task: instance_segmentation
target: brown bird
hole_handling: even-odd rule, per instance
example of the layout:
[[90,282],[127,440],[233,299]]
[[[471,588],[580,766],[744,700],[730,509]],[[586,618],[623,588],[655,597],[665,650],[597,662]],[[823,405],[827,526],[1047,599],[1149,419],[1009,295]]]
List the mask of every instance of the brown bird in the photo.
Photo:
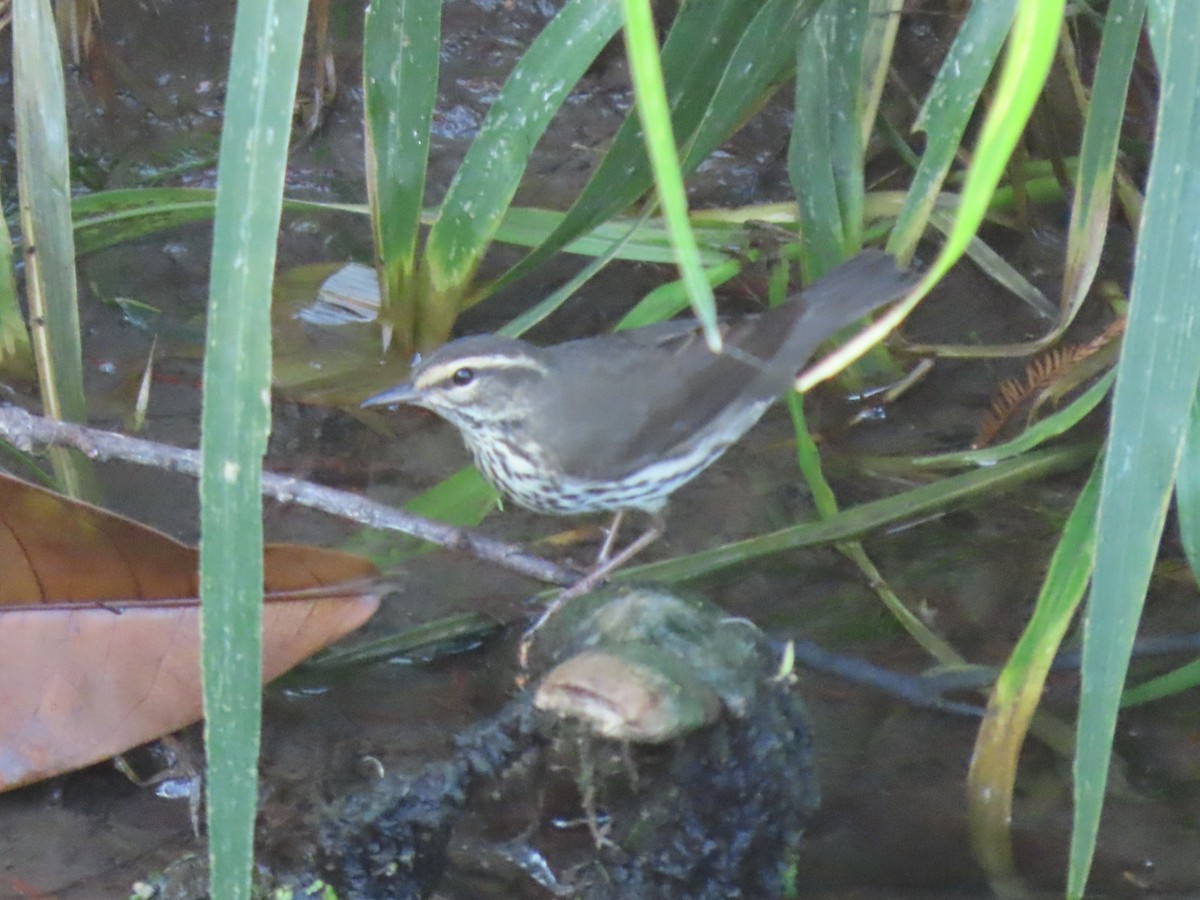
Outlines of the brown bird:
[[[663,530],[661,513],[669,495],[703,471],[759,420],[768,406],[784,393],[821,342],[866,314],[903,296],[915,280],[882,251],[868,249],[771,310],[722,324],[723,353],[711,353],[695,320],[678,320],[634,330],[541,347],[514,338],[478,335],[449,342],[414,365],[409,381],[366,399],[364,406],[403,403],[429,408],[458,428],[484,478],[519,505],[541,512],[564,515],[609,511],[617,513],[596,568],[581,593],[656,538]],[[652,527],[615,557],[608,558],[622,512],[639,509],[654,516]]]

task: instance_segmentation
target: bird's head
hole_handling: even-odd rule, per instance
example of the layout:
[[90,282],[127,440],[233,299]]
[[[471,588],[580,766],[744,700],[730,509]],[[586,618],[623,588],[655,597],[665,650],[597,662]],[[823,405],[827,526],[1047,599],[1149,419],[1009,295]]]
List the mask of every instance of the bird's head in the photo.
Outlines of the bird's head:
[[456,426],[468,436],[483,431],[520,422],[536,405],[535,390],[550,374],[537,348],[517,339],[490,335],[459,339],[448,343],[419,361],[412,369],[409,380],[365,399],[363,406],[406,404],[419,406],[431,410]]

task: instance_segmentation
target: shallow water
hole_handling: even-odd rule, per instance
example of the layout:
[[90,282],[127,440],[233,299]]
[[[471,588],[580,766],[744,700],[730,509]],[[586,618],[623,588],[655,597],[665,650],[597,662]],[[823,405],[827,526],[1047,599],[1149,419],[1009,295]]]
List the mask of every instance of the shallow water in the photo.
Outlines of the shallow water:
[[[802,896],[893,898],[989,896],[968,844],[963,785],[976,729],[972,720],[909,708],[890,698],[827,676],[803,673],[798,687],[810,711],[823,804],[800,850],[798,883]],[[291,843],[328,799],[361,780],[366,756],[391,771],[446,758],[455,733],[498,709],[513,692],[511,639],[429,664],[376,665],[327,681],[303,680],[269,687],[264,724],[262,830],[266,865],[288,865]],[[1074,473],[867,539],[864,546],[902,599],[974,663],[1001,663],[1022,629],[1082,473]],[[108,98],[77,77],[70,89],[74,151],[103,163],[105,188],[127,184],[141,166],[215,144],[231,7],[160,2],[157,16],[130,5],[105,7],[103,38],[140,77]],[[0,896],[122,897],[133,881],[204,848],[192,835],[185,802],[159,799],[104,765],[0,797]],[[152,336],[100,297],[129,296],[162,308],[172,325],[152,397],[147,437],[194,446],[199,407],[197,343],[206,287],[207,236],[196,226],[97,254],[82,263],[86,348],[95,425],[118,428],[130,377],[139,373]],[[1129,712],[1119,724],[1120,772],[1108,800],[1092,886],[1098,897],[1199,894],[1195,706],[1177,699]],[[718,573],[687,587],[780,637],[801,637],[900,671],[920,672],[932,663],[894,624],[852,566],[832,548],[791,551]],[[455,471],[467,458],[452,430],[426,414],[409,411],[394,416],[395,435],[371,431],[349,412],[280,403],[267,467],[400,502]],[[998,380],[1018,373],[1020,363],[950,361],[880,415],[848,429],[846,408],[831,393],[818,396],[831,476],[844,506],[896,492],[908,483],[855,463],[863,455],[929,452],[967,444]],[[779,407],[718,464],[673,498],[668,532],[646,558],[677,556],[814,516],[796,472],[785,412]],[[546,18],[539,4],[449,3],[431,200],[447,181],[509,65]],[[510,623],[527,615],[534,585],[480,563],[438,552],[410,562],[367,634],[373,637],[463,611],[480,611]],[[629,104],[620,54],[609,52],[542,142],[518,202],[560,205],[575,192]],[[291,195],[361,203],[363,199],[357,10],[340,11],[334,39],[341,89],[326,126],[295,152],[288,176]],[[1070,762],[1031,738],[1023,756],[1014,824],[1019,869],[1035,890],[1053,892],[1061,881],[1070,826]],[[696,204],[764,202],[786,198],[787,111],[780,101],[704,167],[692,196]],[[983,339],[1024,334],[1032,319],[977,275],[964,270],[934,296],[909,328],[916,338],[960,337],[966,327]],[[195,538],[194,486],[182,478],[116,464],[102,470],[112,507],[187,539]],[[651,266],[626,266],[594,279],[543,340],[597,330],[667,274]],[[282,235],[280,264],[371,257],[365,220],[289,220]],[[1146,631],[1197,630],[1195,591],[1189,578],[1165,574],[1154,582]],[[267,518],[269,538],[336,545],[355,529],[308,510],[271,507]],[[469,316],[467,328],[491,328],[577,265],[567,259]],[[449,884],[445,897],[544,896],[540,889],[509,871],[491,881],[475,872]],[[483,526],[505,539],[533,541],[578,525],[509,509]],[[1068,673],[1054,676],[1047,690],[1047,708],[1068,719],[1075,703],[1076,680]],[[533,839],[553,859],[570,859],[577,843],[545,832]],[[514,837],[503,815],[494,812],[489,833],[498,844]],[[178,183],[211,185],[213,168],[202,165]],[[904,32],[915,60],[930,32],[913,28]],[[1053,229],[1045,230],[1045,247],[1008,247],[1018,255],[1054,249]],[[0,149],[5,183],[13,184],[11,150]],[[591,545],[562,551],[586,559]]]

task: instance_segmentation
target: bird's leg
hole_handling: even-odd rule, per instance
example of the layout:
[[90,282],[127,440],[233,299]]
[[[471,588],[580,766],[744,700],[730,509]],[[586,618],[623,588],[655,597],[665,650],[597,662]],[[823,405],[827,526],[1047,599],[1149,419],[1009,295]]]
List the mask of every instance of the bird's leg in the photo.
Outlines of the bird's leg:
[[[558,603],[590,592],[600,585],[612,573],[660,537],[665,530],[665,518],[659,513],[652,513],[650,523],[646,530],[627,546],[623,548],[616,554],[598,559],[596,566],[578,581],[566,588],[554,602]],[[610,532],[614,533],[620,520],[615,520]],[[605,547],[610,543],[606,538]]]
[[[541,614],[523,635],[518,650],[519,665],[525,669],[535,633],[568,601],[588,593],[595,589],[614,571],[662,535],[665,530],[665,517],[660,513],[651,513],[651,520],[647,529],[636,539],[614,556],[600,562],[582,578],[565,588],[548,604]],[[610,530],[614,533],[618,522],[614,521]]]
[[605,532],[605,537],[597,556],[594,568],[601,566],[607,562],[615,545],[616,539],[624,514],[624,510],[617,510],[609,526]]

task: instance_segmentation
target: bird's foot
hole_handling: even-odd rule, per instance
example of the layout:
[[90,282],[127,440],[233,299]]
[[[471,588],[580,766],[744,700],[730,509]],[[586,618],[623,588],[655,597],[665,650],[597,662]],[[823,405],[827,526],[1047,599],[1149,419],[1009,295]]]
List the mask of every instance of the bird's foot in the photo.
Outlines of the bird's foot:
[[[592,592],[606,581],[611,574],[660,537],[665,529],[665,520],[659,515],[654,515],[650,525],[639,537],[615,555],[598,562],[589,572],[577,581],[563,589],[546,607],[536,620],[525,632],[518,647],[518,660],[521,668],[526,669],[534,636],[561,607],[571,600]],[[614,533],[620,517],[620,512],[610,529],[610,535]],[[610,543],[606,539],[605,548]]]

